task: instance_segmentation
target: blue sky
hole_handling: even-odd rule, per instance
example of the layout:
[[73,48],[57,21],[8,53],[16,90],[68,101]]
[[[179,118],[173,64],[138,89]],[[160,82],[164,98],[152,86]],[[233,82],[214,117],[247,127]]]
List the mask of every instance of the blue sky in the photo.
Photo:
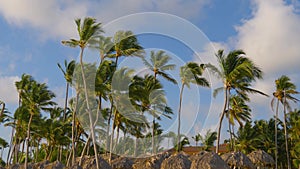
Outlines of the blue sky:
[[[62,2],[57,0],[50,1],[28,0],[12,0],[8,1],[0,1],[0,99],[7,103],[7,108],[13,112],[17,104],[17,95],[14,85],[15,81],[19,80],[23,73],[31,74],[36,80],[47,83],[57,96],[56,101],[62,105],[63,101],[65,83],[61,72],[57,67],[57,63],[63,63],[64,60],[77,59],[79,50],[61,46],[61,40],[77,37],[74,19],[89,16],[95,17],[103,26],[108,35],[112,34],[115,30],[130,29],[139,35],[140,42],[146,48],[153,48],[165,50],[173,57],[173,61],[180,66],[187,61],[197,61],[214,62],[214,56],[215,50],[222,49],[229,51],[235,49],[243,49],[247,54],[264,72],[264,79],[254,83],[254,87],[271,95],[274,88],[274,80],[284,74],[289,76],[296,85],[300,87],[300,47],[300,2],[296,0],[285,1],[281,0],[231,0],[227,1],[217,0],[163,0],[159,1],[141,0],[132,0],[126,1],[120,0],[108,1],[110,0],[92,1],[67,0]],[[184,115],[183,124],[188,124],[186,133],[194,134],[208,128],[215,129],[223,101],[221,95],[215,99],[211,98],[211,90],[194,88],[186,91],[183,111]],[[254,119],[267,119],[273,115],[270,105],[271,98],[267,98],[260,96],[251,96],[252,100],[251,105]],[[179,92],[178,88],[166,84],[168,99],[176,113],[178,100],[174,99]],[[10,129],[1,127],[0,137],[8,138]],[[218,80],[207,75],[211,81],[213,88],[221,85]],[[144,12],[160,12],[148,15],[140,14]],[[124,64],[132,62],[131,60],[123,60]],[[156,35],[146,34],[154,31]],[[169,73],[176,77],[176,72]],[[295,107],[300,108],[298,103]],[[170,125],[170,121],[165,123]]]

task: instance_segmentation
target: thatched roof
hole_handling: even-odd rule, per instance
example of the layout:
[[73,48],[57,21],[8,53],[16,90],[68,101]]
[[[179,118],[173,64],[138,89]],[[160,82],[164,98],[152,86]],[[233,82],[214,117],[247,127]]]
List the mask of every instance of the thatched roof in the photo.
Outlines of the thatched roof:
[[[64,169],[65,168],[64,164],[60,163],[62,162],[56,161],[52,163],[50,163],[44,166],[44,169]],[[42,168],[41,166],[40,168]]]
[[247,155],[254,165],[259,166],[274,166],[275,164],[275,162],[272,156],[265,152],[266,151],[261,150],[258,150],[254,151]]
[[171,155],[171,156],[163,161],[161,165],[161,169],[190,169],[191,163],[191,162],[186,154],[182,153],[178,153]]
[[213,152],[210,152],[202,151],[197,154],[190,157],[191,161],[192,161],[191,168],[192,169],[197,169],[201,168],[210,169],[229,169],[229,166],[222,160],[220,156]]
[[131,169],[134,167],[132,167],[134,163],[132,159],[124,157],[119,157],[121,158],[114,159],[112,162],[112,168],[115,169]]
[[[88,157],[86,156],[83,162],[81,167],[84,169],[94,169],[98,168],[96,166],[96,161],[94,157]],[[100,169],[111,169],[111,167],[108,162],[103,159],[102,157],[98,157],[99,161]]]
[[167,152],[165,153],[157,154],[157,155],[150,157],[142,158],[138,158],[136,159],[134,164],[133,165],[133,169],[160,169],[161,167],[162,162],[170,156],[171,155]]
[[220,157],[232,168],[233,167],[247,169],[255,169],[255,167],[254,165],[248,157],[244,154],[240,152],[232,152],[224,154]]

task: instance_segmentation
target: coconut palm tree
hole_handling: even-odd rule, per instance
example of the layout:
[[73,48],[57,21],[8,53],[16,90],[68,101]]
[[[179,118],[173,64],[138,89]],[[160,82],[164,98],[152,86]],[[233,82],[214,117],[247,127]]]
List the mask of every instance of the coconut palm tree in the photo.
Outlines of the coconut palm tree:
[[[65,99],[64,112],[63,119],[65,122],[66,118],[66,114],[68,105],[68,102],[69,88],[72,83],[74,71],[76,66],[76,62],[77,61],[73,60],[68,63],[67,64],[67,60],[64,61],[65,71],[59,63],[57,64],[59,68],[62,72],[66,81],[66,90]],[[74,133],[72,133],[72,144],[73,160],[76,160],[75,159],[75,140]],[[74,117],[72,123],[72,128],[74,132],[73,126],[74,128],[75,126],[74,122],[75,116],[75,114],[73,114]]]
[[92,113],[90,109],[88,90],[86,82],[84,67],[83,58],[83,54],[85,49],[89,44],[89,42],[99,35],[102,31],[101,27],[101,23],[96,23],[96,19],[88,17],[87,17],[83,19],[83,23],[81,19],[76,19],[75,22],[76,23],[79,36],[79,39],[71,39],[67,41],[62,41],[63,44],[68,46],[75,47],[80,47],[80,63],[82,79],[84,88],[85,98],[87,109],[88,114],[89,116],[90,126],[90,130],[92,135],[92,139],[94,148],[97,169],[99,169],[99,163],[97,155],[97,147],[95,137],[93,121],[92,117]]
[[34,116],[39,115],[41,110],[49,110],[49,106],[55,105],[55,104],[51,99],[55,97],[54,93],[52,91],[48,90],[48,88],[45,83],[39,83],[34,80],[30,75],[22,75],[22,77],[21,81],[17,82],[16,83],[17,89],[20,85],[18,84],[23,84],[22,80],[24,80],[28,82],[22,89],[17,90],[21,90],[20,94],[22,101],[22,106],[26,109],[27,109],[30,115],[29,121],[28,122],[27,133],[26,144],[27,148],[26,149],[25,168],[27,168],[28,162],[28,157],[30,142],[31,130],[31,124]]
[[295,109],[295,110],[288,113],[287,116],[287,124],[291,142],[290,153],[293,165],[297,168],[299,168],[300,164],[300,111],[299,109]]
[[180,68],[181,85],[180,92],[178,115],[178,135],[177,133],[178,138],[177,141],[179,146],[180,142],[180,136],[181,118],[181,113],[183,94],[184,88],[185,86],[189,88],[190,88],[190,84],[195,84],[199,86],[208,87],[209,87],[209,82],[203,77],[202,76],[204,69],[204,64],[201,64],[200,67],[197,63],[191,62],[190,62],[185,65],[181,67]]
[[[176,80],[166,73],[165,71],[175,69],[176,64],[171,64],[167,63],[171,60],[171,57],[161,50],[160,50],[156,52],[155,51],[151,51],[150,56],[150,61],[144,58],[142,58],[144,63],[146,67],[152,71],[153,71],[154,75],[154,82],[157,81],[157,75],[161,76],[167,80],[175,84],[177,84]],[[154,150],[154,144],[155,146],[154,139],[154,133],[152,133],[153,138],[152,139],[152,147]],[[155,118],[153,118],[153,124],[155,124]],[[153,125],[152,128],[154,127]],[[154,132],[154,129],[153,130]]]
[[196,145],[197,147],[198,145],[199,140],[200,142],[200,137],[201,137],[200,133],[197,134],[191,138],[195,141]]
[[118,119],[117,117],[119,117],[119,113],[123,113],[122,115],[126,114],[126,112],[131,112],[132,108],[130,103],[129,94],[129,87],[132,77],[133,72],[135,71],[126,67],[122,67],[122,68],[116,71],[115,72],[113,76],[111,87],[112,97],[115,103],[113,106],[113,113],[112,115],[113,119],[112,130],[110,138],[110,149],[109,147],[110,153],[110,157],[109,161],[111,162],[111,154],[113,149],[113,145],[114,131],[117,124],[116,123]]
[[206,134],[204,136],[200,135],[200,141],[203,146],[205,151],[208,151],[212,146],[213,148],[213,145],[217,138],[217,132],[211,132],[211,130],[207,130]]
[[113,46],[111,50],[109,52],[111,53],[106,56],[110,58],[115,58],[115,62],[117,66],[119,57],[123,56],[127,57],[128,56],[135,56],[142,57],[143,53],[143,47],[138,43],[138,39],[137,38],[133,33],[132,31],[118,31],[114,34],[113,41]]
[[100,35],[98,38],[94,39],[91,43],[91,48],[93,48],[99,51],[100,61],[100,65],[103,62],[106,57],[108,57],[108,54],[114,52],[114,47],[113,47],[114,45],[112,41],[112,37],[107,37]]
[[155,132],[153,127],[155,124],[155,119],[161,120],[160,114],[161,115],[165,117],[170,118],[171,118],[170,114],[173,114],[171,108],[167,106],[167,101],[165,97],[164,91],[162,89],[162,84],[158,81],[156,80],[154,76],[150,75],[146,75],[142,78],[143,77],[134,76],[133,81],[130,86],[130,96],[132,103],[136,108],[139,112],[148,113],[153,117],[152,122],[152,148],[154,154],[155,152],[155,139],[154,141]]
[[72,79],[76,64],[75,60],[73,60],[68,63],[67,64],[67,60],[64,61],[65,71],[59,63],[57,64],[59,68],[62,72],[66,81],[66,93],[65,97],[64,114],[64,121],[66,118],[66,114],[68,103],[68,97],[69,87],[72,82]]
[[[297,94],[300,92],[296,91],[296,85],[292,83],[289,77],[284,75],[281,76],[281,77],[276,80],[275,79],[276,90],[273,94],[274,97],[273,98],[271,104],[272,108],[275,101],[276,99],[277,101],[276,109],[275,120],[277,124],[278,114],[279,101],[283,106],[284,118],[284,120],[283,118],[285,137],[285,146],[287,155],[287,159],[288,169],[292,168],[291,167],[289,155],[288,142],[288,136],[286,124],[286,109],[291,110],[290,105],[288,101],[292,101],[295,102],[300,101],[292,95]],[[277,152],[277,133],[275,133],[276,150]],[[275,123],[275,131],[277,131],[277,126]],[[277,156],[275,161],[277,162]]]
[[255,89],[251,88],[251,83],[257,79],[262,79],[262,73],[261,69],[254,64],[253,61],[246,57],[244,52],[241,50],[235,50],[228,53],[228,55],[225,55],[223,50],[219,50],[216,55],[218,62],[218,68],[210,64],[206,65],[218,78],[222,80],[224,86],[216,89],[215,88],[214,95],[215,97],[220,91],[224,90],[224,104],[219,121],[218,128],[216,151],[218,154],[221,133],[221,129],[224,116],[229,108],[229,99],[231,95],[231,91],[234,90],[236,93],[238,95],[244,99],[249,100],[248,93],[258,93],[267,96],[266,94]]
[[160,50],[156,52],[155,51],[151,51],[150,56],[150,61],[144,58],[142,58],[144,63],[146,67],[152,71],[153,71],[154,75],[154,77],[156,80],[158,75],[175,84],[177,84],[176,80],[166,73],[165,71],[171,70],[175,69],[176,65],[175,64],[171,64],[167,63],[171,60],[171,57],[161,50]]
[[235,139],[233,139],[234,133],[235,133],[234,131],[235,121],[237,121],[240,126],[243,127],[243,122],[247,122],[251,120],[251,110],[247,104],[246,104],[244,99],[237,95],[233,95],[230,99],[229,104],[230,106],[229,111],[226,111],[226,117],[228,118],[229,124],[230,142],[231,147],[230,145],[231,151],[235,145]]
[[8,143],[7,143],[5,139],[4,141],[4,139],[0,137],[0,148],[1,152],[0,155],[0,160],[2,160],[3,154],[4,149],[8,147]]

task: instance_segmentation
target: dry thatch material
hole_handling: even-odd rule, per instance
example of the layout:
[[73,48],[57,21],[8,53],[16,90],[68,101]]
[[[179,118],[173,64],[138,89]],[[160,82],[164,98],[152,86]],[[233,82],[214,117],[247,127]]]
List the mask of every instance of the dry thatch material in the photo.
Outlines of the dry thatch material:
[[[65,168],[64,164],[60,163],[62,162],[57,161],[56,162],[50,163],[44,166],[44,169],[64,169]],[[40,168],[42,168],[41,166]]]
[[[94,157],[85,157],[84,161],[83,162],[81,167],[84,169],[97,169],[96,165],[96,161]],[[108,162],[103,159],[102,157],[98,157],[99,161],[100,169],[111,169],[111,167]]]
[[221,157],[231,168],[236,167],[234,168],[247,169],[255,169],[255,167],[254,165],[248,157],[244,154],[240,152],[228,152],[230,153],[223,154]]
[[275,162],[272,156],[265,152],[266,151],[261,150],[258,150],[254,151],[247,155],[254,165],[258,167],[260,166],[261,167],[273,167],[275,164]]
[[133,160],[132,160],[129,158],[123,157],[119,157],[121,158],[114,159],[112,162],[112,168],[115,169],[131,169],[134,167],[132,167],[134,163]]
[[161,165],[161,169],[190,169],[191,163],[191,162],[188,157],[188,156],[183,153],[177,153],[172,155],[168,158],[163,161]]
[[133,164],[133,169],[160,169],[161,167],[162,162],[170,156],[170,154],[168,153],[161,153],[163,154],[159,154],[152,157],[143,158],[139,158],[135,160],[135,164]]
[[194,155],[190,158],[192,162],[191,167],[191,169],[197,169],[201,168],[206,169],[230,169],[228,165],[224,162],[220,156],[213,152],[211,152],[201,151],[201,152],[195,155]]

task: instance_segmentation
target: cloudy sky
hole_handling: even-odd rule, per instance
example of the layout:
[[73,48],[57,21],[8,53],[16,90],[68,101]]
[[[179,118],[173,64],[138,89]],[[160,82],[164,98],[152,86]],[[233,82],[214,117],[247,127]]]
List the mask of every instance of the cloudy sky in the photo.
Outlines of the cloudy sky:
[[[89,16],[94,17],[101,23],[107,35],[111,35],[118,30],[131,30],[138,35],[141,44],[148,50],[155,48],[165,50],[173,58],[173,62],[179,67],[187,61],[214,62],[214,53],[219,49],[223,49],[227,52],[234,49],[243,49],[246,53],[264,72],[264,79],[253,84],[254,87],[270,95],[274,89],[274,80],[284,74],[289,76],[296,85],[300,87],[300,2],[296,0],[231,0],[225,2],[221,0],[163,0],[159,1],[147,0],[117,0],[111,1],[107,0],[93,1],[66,0],[62,2],[57,0],[50,1],[30,0],[9,0],[0,2],[0,99],[7,103],[7,108],[13,112],[17,104],[17,93],[13,83],[19,80],[23,73],[31,74],[37,81],[46,82],[57,95],[56,101],[62,105],[64,94],[64,80],[61,72],[57,67],[57,63],[61,63],[65,60],[77,59],[79,50],[61,46],[61,40],[77,37],[74,19]],[[211,97],[211,90],[201,90],[196,95],[194,91],[199,89],[192,88],[186,91],[183,112],[183,124],[190,124],[183,128],[184,132],[193,134],[207,128],[215,129],[223,100],[221,95],[215,99]],[[259,96],[251,96],[252,100],[251,105],[254,119],[268,119],[274,115],[270,107],[271,98]],[[173,109],[177,111],[178,100],[174,99],[179,92],[179,88],[166,84],[169,102]],[[9,138],[9,129],[0,127],[0,137]],[[213,87],[220,87],[218,80],[208,75]],[[127,65],[133,61],[124,59],[122,64]],[[170,72],[172,76],[177,77],[176,72]],[[170,126],[177,126],[174,121]],[[96,62],[96,53],[93,58]],[[143,67],[138,65],[137,70]],[[92,50],[89,55],[94,55]],[[299,104],[293,106],[299,108]]]

